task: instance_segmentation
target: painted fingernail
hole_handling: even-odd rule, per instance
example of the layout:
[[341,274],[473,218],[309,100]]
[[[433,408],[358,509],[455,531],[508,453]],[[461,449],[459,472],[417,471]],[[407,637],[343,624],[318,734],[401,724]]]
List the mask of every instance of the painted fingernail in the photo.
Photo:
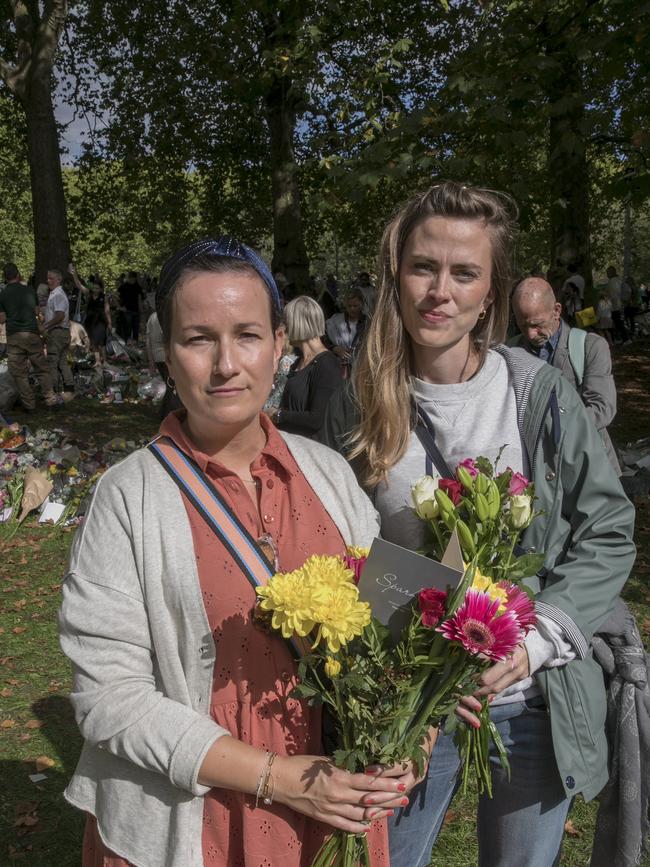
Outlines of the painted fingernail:
[[378,773],[379,769],[376,767],[367,767],[364,772],[367,775],[375,775]]
[[387,815],[388,817],[392,817],[394,814],[394,810],[390,810]]
[[365,804],[370,805],[375,803],[374,799],[371,797],[365,797],[364,800]]
[[402,783],[399,783],[397,786],[397,790],[402,792],[406,791],[406,785]]
[[405,797],[400,800],[400,804],[403,806],[404,806],[408,805],[409,801],[407,797]]

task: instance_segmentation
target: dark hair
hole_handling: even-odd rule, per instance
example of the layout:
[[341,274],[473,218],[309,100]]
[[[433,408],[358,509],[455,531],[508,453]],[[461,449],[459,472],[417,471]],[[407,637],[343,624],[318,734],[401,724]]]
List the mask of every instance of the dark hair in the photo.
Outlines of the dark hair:
[[20,276],[18,267],[13,263],[7,263],[4,267],[3,271],[4,277],[5,282],[10,282],[16,280]]
[[136,271],[132,270],[131,269],[128,273],[128,278],[133,278],[137,279],[138,274],[137,273]]
[[281,311],[273,302],[267,286],[257,269],[247,261],[227,256],[204,253],[196,256],[188,260],[169,288],[165,286],[162,276],[159,285],[159,290],[156,295],[156,310],[166,346],[170,343],[173,321],[174,298],[181,285],[192,275],[203,273],[239,273],[257,277],[264,285],[269,297],[272,330],[277,330],[281,323]]

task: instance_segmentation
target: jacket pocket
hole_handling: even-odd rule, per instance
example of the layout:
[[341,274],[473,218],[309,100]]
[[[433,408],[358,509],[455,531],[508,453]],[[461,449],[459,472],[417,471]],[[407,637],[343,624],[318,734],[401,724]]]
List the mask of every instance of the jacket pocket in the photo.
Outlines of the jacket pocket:
[[566,667],[567,691],[573,710],[572,716],[576,735],[582,743],[587,742],[593,745],[600,740],[604,731],[606,712],[606,698],[604,686],[604,681],[601,669],[591,655],[584,660],[568,663]]

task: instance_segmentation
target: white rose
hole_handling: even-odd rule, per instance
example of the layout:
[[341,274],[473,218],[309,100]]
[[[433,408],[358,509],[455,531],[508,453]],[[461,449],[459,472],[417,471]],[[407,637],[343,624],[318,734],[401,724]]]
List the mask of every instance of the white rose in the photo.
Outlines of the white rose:
[[515,495],[510,498],[510,517],[511,523],[514,529],[522,529],[529,524],[532,514],[532,504],[530,496],[523,494]]
[[415,511],[419,518],[426,520],[436,518],[439,512],[439,508],[435,498],[435,492],[438,487],[438,480],[430,476],[426,475],[419,479],[411,489],[411,493]]

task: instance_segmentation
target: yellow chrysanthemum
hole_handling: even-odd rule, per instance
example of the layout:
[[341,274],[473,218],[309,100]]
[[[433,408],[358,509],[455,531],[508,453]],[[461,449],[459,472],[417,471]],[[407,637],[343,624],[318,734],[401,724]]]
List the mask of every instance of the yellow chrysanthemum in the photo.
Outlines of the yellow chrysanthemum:
[[338,677],[341,671],[341,663],[333,657],[327,657],[324,668],[326,675],[332,679]]
[[507,594],[506,590],[495,584],[488,576],[484,576],[477,568],[472,583],[472,589],[487,593],[492,600],[500,602],[498,613],[502,613],[506,610]]
[[314,607],[314,619],[318,627],[318,631],[315,645],[324,640],[330,652],[336,653],[354,637],[360,635],[363,630],[370,622],[371,616],[369,603],[359,601],[357,587],[350,582],[336,586],[326,587],[324,596],[318,600]]
[[311,586],[316,588],[335,587],[345,584],[354,583],[354,572],[345,566],[342,558],[335,556],[327,556],[313,555],[307,559],[302,568],[303,580]]
[[350,557],[357,559],[367,558],[370,552],[369,548],[358,546],[346,546],[346,554]]
[[291,638],[294,634],[305,637],[315,626],[314,607],[318,596],[323,594],[323,590],[313,586],[306,580],[302,568],[288,573],[279,573],[273,576],[266,586],[257,588],[257,594],[261,598],[260,607],[264,610],[272,612],[272,625],[274,629],[280,629],[284,638]]

